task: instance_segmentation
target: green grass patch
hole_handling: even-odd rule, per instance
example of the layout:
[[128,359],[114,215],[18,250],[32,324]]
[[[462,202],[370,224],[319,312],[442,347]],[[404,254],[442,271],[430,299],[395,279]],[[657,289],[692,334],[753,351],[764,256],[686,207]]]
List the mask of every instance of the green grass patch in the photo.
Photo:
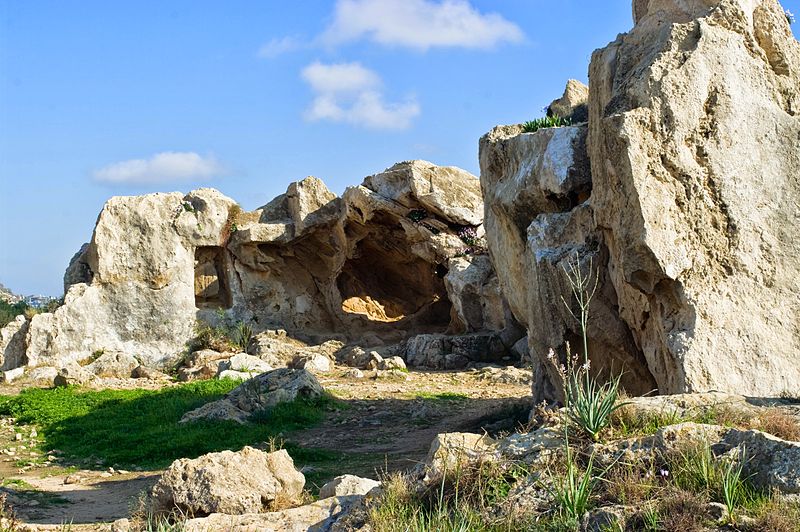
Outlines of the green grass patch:
[[0,482],[0,486],[5,487],[10,487],[20,489],[33,489],[33,486],[27,482],[21,479],[10,478],[6,478]]
[[417,392],[415,398],[424,400],[433,401],[454,402],[458,402],[468,400],[469,396],[463,393],[447,392],[434,393],[430,392]]
[[[14,416],[19,423],[35,425],[38,429],[41,451],[60,450],[66,462],[123,467],[162,468],[178,458],[193,457],[212,452],[265,442],[278,435],[315,425],[323,419],[326,411],[334,407],[334,400],[328,396],[314,401],[302,400],[280,404],[266,412],[255,415],[252,423],[242,425],[231,421],[204,421],[182,424],[177,423],[185,413],[213,400],[217,400],[240,383],[230,380],[209,380],[156,390],[120,390],[82,391],[76,388],[30,389],[14,397],[0,398],[0,415]],[[332,455],[320,456],[322,451],[291,446],[290,454],[299,462],[333,459]]]

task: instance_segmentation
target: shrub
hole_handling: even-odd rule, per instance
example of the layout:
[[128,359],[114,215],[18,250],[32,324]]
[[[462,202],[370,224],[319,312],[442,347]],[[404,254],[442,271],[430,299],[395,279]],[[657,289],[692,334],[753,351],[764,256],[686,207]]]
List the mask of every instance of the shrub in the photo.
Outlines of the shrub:
[[[579,323],[583,345],[583,365],[577,366],[577,355],[573,356],[567,343],[567,366],[556,365],[562,381],[567,417],[572,424],[594,441],[599,441],[599,435],[610,423],[612,414],[626,403],[618,401],[621,375],[611,378],[603,384],[599,383],[598,379],[590,375],[590,362],[588,348],[588,329],[589,306],[598,286],[599,270],[592,281],[593,268],[590,260],[588,275],[583,274],[579,258],[576,253],[574,261],[569,261],[564,269],[578,307],[576,313],[562,296],[562,301],[572,315]],[[555,353],[551,348],[548,358],[555,365]]]
[[26,304],[22,301],[14,304],[10,304],[4,300],[0,300],[0,328],[4,327],[9,323],[15,319],[17,315],[25,314],[28,308]]
[[523,132],[528,133],[532,133],[541,129],[567,126],[571,125],[571,121],[569,118],[565,118],[556,115],[552,116],[547,116],[523,123]]
[[594,453],[590,457],[585,470],[581,472],[572,452],[567,439],[565,443],[566,453],[566,470],[562,476],[552,475],[557,479],[552,486],[545,486],[553,498],[558,508],[559,514],[569,522],[577,524],[589,507],[592,495],[595,487],[602,476],[594,476],[593,472],[594,460]]
[[457,235],[467,246],[474,247],[478,245],[479,239],[476,228],[471,226],[459,226],[457,230]]
[[375,532],[425,531],[447,531],[480,532],[521,530],[526,529],[510,515],[500,515],[494,512],[497,505],[506,499],[513,484],[527,475],[527,470],[516,464],[509,462],[482,461],[474,464],[463,464],[440,479],[438,483],[426,488],[415,485],[411,479],[395,472],[382,478],[383,492],[368,512],[368,523]]
[[236,323],[232,331],[229,335],[233,341],[242,351],[246,351],[247,348],[253,336],[253,330],[251,326],[244,322],[241,321]]
[[421,222],[423,220],[428,217],[428,212],[423,209],[414,209],[407,214],[407,218],[411,220],[412,222],[417,223]]
[[663,517],[660,530],[669,531],[692,532],[703,532],[707,531],[706,522],[706,507],[708,499],[690,491],[678,490],[669,493],[662,500],[659,514]]
[[721,484],[722,498],[728,512],[729,519],[733,522],[736,522],[736,510],[744,498],[746,487],[742,478],[743,460],[737,460],[729,459],[722,469],[721,476]]

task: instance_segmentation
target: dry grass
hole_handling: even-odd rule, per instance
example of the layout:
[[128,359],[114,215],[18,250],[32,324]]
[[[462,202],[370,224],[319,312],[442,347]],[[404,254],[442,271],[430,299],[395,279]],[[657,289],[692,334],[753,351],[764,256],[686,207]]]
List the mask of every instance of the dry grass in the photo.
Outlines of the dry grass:
[[408,477],[397,473],[387,475],[382,479],[384,491],[369,509],[368,523],[375,532],[414,531],[474,531],[478,532],[511,531],[524,529],[516,516],[507,513],[495,511],[506,498],[512,486],[527,473],[516,464],[505,462],[484,461],[474,464],[466,464],[425,486],[416,483]]
[[663,517],[662,526],[664,530],[686,532],[701,532],[707,530],[705,524],[707,520],[706,508],[708,501],[703,494],[680,490],[675,490],[665,495],[661,501],[660,512]]
[[654,499],[663,488],[663,483],[660,483],[652,467],[642,462],[635,463],[618,463],[609,469],[601,486],[600,498],[609,502],[623,504],[635,504]]
[[751,513],[755,518],[754,524],[748,529],[752,532],[800,532],[800,504],[787,502],[777,491],[768,498]]
[[796,441],[800,441],[800,422],[795,418],[776,408],[771,408],[765,410],[762,414],[755,419],[756,423],[751,427],[774,435],[785,440]]
[[675,411],[644,412],[631,405],[626,405],[613,412],[611,424],[610,438],[620,438],[653,434],[663,427],[685,422],[705,423],[746,430],[755,429],[771,434],[785,440],[800,441],[800,421],[778,408],[760,408],[757,412],[724,405],[716,405],[700,409],[698,411],[681,415]]

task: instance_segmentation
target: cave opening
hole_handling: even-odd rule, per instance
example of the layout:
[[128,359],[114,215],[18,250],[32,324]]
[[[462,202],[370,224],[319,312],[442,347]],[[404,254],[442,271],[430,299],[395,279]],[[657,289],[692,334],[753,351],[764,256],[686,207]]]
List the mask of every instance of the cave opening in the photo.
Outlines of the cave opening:
[[337,279],[337,286],[342,298],[342,309],[345,313],[360,315],[372,322],[397,323],[413,320],[419,326],[433,329],[446,328],[450,320],[450,304],[441,272],[443,266],[432,264],[412,254],[409,249],[409,245],[401,235],[386,234],[370,235],[358,242],[354,252],[344,265]]
[[228,285],[226,264],[227,260],[225,249],[219,246],[196,247],[195,254],[194,273],[195,305],[198,309],[217,308],[230,308],[232,304],[230,291]]

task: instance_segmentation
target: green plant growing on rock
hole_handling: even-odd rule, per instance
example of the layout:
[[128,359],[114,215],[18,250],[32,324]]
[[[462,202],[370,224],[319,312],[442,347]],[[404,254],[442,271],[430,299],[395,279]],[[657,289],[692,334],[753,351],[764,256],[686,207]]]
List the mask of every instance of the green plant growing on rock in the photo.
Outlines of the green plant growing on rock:
[[744,481],[742,478],[743,460],[737,460],[729,459],[722,469],[721,477],[721,484],[722,498],[728,512],[729,519],[732,523],[736,523],[736,510],[744,498],[746,489]]
[[576,526],[589,507],[594,489],[603,475],[596,476],[593,474],[594,460],[594,453],[590,457],[585,470],[581,473],[569,444],[569,440],[565,438],[566,458],[566,469],[563,475],[557,479],[552,487],[546,487],[553,498],[562,517],[571,525]]
[[[590,374],[590,362],[588,344],[588,329],[589,307],[598,287],[599,279],[599,271],[593,273],[592,261],[589,261],[588,273],[584,275],[579,257],[576,252],[575,259],[570,261],[563,267],[579,310],[575,311],[562,296],[562,301],[570,313],[579,322],[583,346],[583,364],[578,365],[578,354],[573,355],[567,342],[567,365],[556,366],[563,383],[563,390],[567,415],[571,423],[595,442],[599,441],[599,435],[610,423],[612,414],[626,403],[618,401],[621,374],[611,378],[603,384]],[[551,349],[548,358],[553,364],[556,359],[555,352]]]
[[423,220],[428,217],[428,212],[423,209],[415,209],[410,211],[407,215],[408,219],[415,223],[419,223]]
[[247,323],[239,320],[234,327],[231,335],[233,342],[243,351],[245,352],[253,336],[253,328]]
[[557,127],[562,127],[571,125],[571,120],[568,118],[564,118],[557,115],[547,116],[522,123],[524,133],[533,133],[541,129]]

